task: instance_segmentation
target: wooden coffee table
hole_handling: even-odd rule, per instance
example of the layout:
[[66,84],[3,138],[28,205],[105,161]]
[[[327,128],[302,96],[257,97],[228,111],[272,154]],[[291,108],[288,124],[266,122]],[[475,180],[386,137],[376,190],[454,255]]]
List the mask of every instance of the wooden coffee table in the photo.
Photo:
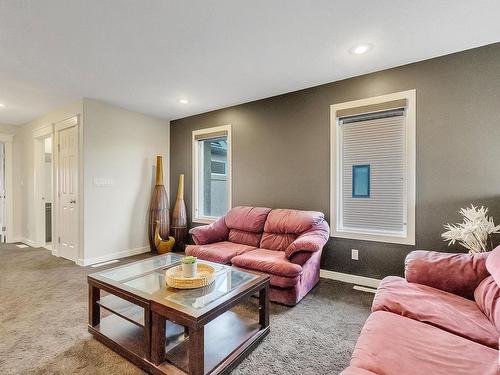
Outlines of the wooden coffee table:
[[[146,371],[155,374],[189,374],[194,375],[227,373],[253,349],[269,332],[269,276],[228,266],[212,263],[217,273],[216,280],[210,286],[189,290],[178,290],[165,286],[165,270],[180,263],[181,256],[174,254],[166,254],[88,275],[89,293],[89,332],[98,340]],[[254,318],[239,313],[235,307],[257,292],[259,296],[259,306]]]

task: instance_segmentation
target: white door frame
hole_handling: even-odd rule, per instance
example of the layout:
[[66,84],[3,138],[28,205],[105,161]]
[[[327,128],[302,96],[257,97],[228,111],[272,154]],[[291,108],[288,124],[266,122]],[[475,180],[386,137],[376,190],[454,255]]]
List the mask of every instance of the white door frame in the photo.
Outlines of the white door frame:
[[[44,197],[44,156],[44,139],[52,135],[52,142],[54,139],[54,124],[49,125],[33,130],[34,146],[34,201],[35,223],[35,247],[46,247],[45,234],[45,201],[41,199]],[[54,172],[53,161],[52,164],[52,180],[54,184]],[[54,226],[52,226],[52,238],[54,238]],[[53,195],[50,197],[52,202],[54,202]]]
[[13,154],[12,149],[13,139],[14,135],[5,133],[0,133],[0,143],[5,144],[5,192],[6,228],[6,242],[16,242],[13,232],[13,201],[12,170],[12,162]]
[[75,261],[76,264],[82,256],[81,257],[82,249],[82,217],[83,205],[81,183],[82,178],[81,157],[81,142],[80,115],[76,113],[76,115],[54,124],[53,153],[53,165],[54,187],[53,192],[54,196],[53,203],[53,223],[52,254],[59,257],[60,242],[59,244],[60,231],[60,210],[61,208],[59,194],[59,131],[60,131],[73,126],[77,127],[78,140],[77,145],[78,148],[77,153],[77,171],[78,175],[77,188],[78,189],[77,194],[78,210],[77,215],[78,219],[77,232],[77,255]]

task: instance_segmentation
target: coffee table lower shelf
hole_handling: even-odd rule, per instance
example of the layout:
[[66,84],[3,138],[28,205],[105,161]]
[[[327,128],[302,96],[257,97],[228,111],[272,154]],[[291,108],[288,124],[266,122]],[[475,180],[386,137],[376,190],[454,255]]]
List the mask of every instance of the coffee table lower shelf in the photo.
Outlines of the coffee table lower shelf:
[[[144,350],[144,328],[121,317],[113,314],[101,319],[99,324],[93,327],[89,325],[88,330],[98,340],[146,371],[155,374],[170,374],[179,375],[188,373],[188,362],[189,356],[188,351],[189,337],[182,333],[183,327],[172,324],[167,324],[166,331],[166,361],[159,365],[155,365],[147,359]],[[269,332],[269,327],[261,328],[260,324],[233,311],[229,310],[212,321],[205,326],[204,345],[204,356],[205,360],[204,369],[204,374],[218,374],[227,373],[257,345]]]

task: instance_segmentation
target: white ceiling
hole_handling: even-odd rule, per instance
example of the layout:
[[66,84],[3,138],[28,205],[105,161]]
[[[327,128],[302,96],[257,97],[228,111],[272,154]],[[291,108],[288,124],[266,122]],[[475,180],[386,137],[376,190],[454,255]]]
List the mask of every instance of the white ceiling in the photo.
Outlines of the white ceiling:
[[[197,0],[168,1],[164,0],[0,0],[0,102],[7,106],[0,110],[0,123],[21,124],[80,97],[96,98],[133,110],[168,119],[173,119],[379,70],[499,41],[500,37],[500,0],[426,0],[422,1],[368,0]],[[349,54],[349,49],[359,43],[372,43],[373,49],[368,54],[359,56]],[[186,97],[191,101],[188,105],[179,104],[177,99]]]

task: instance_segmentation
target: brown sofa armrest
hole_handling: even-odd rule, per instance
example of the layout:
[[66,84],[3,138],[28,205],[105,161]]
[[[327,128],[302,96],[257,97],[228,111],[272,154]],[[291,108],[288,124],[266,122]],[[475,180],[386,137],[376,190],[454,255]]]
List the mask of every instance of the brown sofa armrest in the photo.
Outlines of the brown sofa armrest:
[[489,253],[469,254],[454,254],[420,250],[411,252],[406,258],[405,263],[405,277],[408,282],[423,284],[467,298],[472,299],[474,291],[481,281],[489,275],[485,265]]

